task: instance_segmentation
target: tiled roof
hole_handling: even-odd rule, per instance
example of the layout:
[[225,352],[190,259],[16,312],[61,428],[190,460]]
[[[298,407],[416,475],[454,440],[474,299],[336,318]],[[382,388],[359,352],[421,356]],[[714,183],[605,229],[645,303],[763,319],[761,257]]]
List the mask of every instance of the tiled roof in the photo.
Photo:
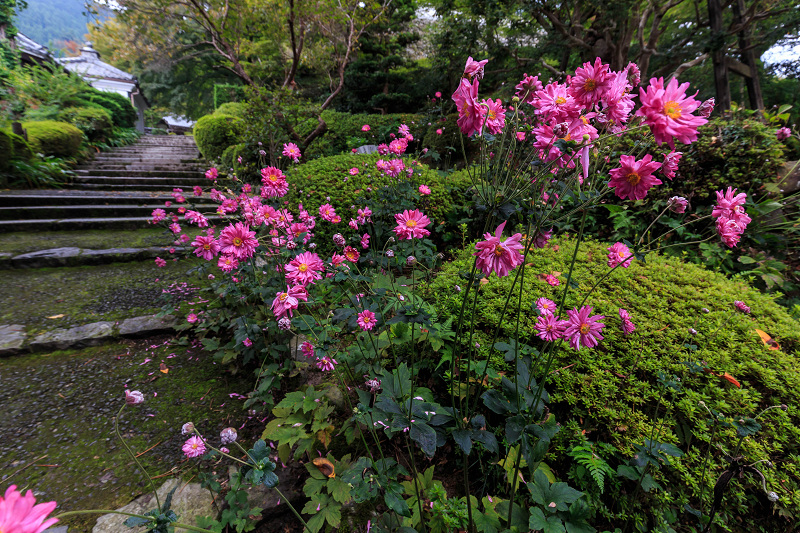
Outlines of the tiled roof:
[[42,59],[51,59],[50,51],[44,46],[37,43],[23,34],[18,32],[14,38],[15,43],[20,51],[29,55]]
[[101,61],[99,53],[92,48],[91,43],[87,43],[81,50],[81,55],[77,57],[60,58],[55,59],[68,70],[76,73],[86,78],[123,80],[136,83],[136,78],[132,75],[128,73]]

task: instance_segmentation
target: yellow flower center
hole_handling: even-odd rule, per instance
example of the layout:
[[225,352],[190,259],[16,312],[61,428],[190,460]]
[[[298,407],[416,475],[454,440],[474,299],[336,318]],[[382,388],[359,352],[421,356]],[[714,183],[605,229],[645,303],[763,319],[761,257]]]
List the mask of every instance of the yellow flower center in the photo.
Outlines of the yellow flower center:
[[368,316],[364,316],[363,318],[363,322],[366,324],[368,324],[371,320],[372,319]]
[[234,246],[236,246],[238,247],[242,245],[242,241],[241,239],[237,237],[238,238],[234,238],[233,242]]
[[277,177],[275,175],[273,175],[269,177],[272,182],[276,182],[277,181]]
[[667,116],[673,119],[677,119],[681,117],[682,111],[679,103],[674,101],[669,101],[663,105],[663,113]]
[[282,303],[283,302],[288,298],[288,293],[282,293],[279,295],[279,299]]
[[566,103],[566,98],[560,96],[555,99],[555,103],[560,105]]
[[619,258],[622,259],[626,257],[627,256],[625,252],[623,251],[619,251],[618,254]]
[[210,250],[210,245],[208,244],[206,244],[202,247],[206,250]]
[[631,172],[625,176],[625,180],[632,186],[634,186],[638,185],[641,181],[641,176],[636,172]]
[[299,265],[298,270],[301,272],[306,272],[308,268],[308,267],[305,263]]
[[499,257],[500,256],[503,254],[503,248],[502,246],[498,244],[495,248],[494,250],[494,254]]
[[488,118],[488,120],[495,120],[496,116],[496,112],[495,111],[490,109],[487,114]]
[[588,324],[584,323],[583,325],[582,323],[579,332],[584,335],[589,333],[590,329],[590,327]]
[[409,220],[406,222],[406,226],[412,228],[416,226],[417,224],[415,220]]
[[595,90],[597,86],[597,82],[593,79],[587,79],[583,85],[583,89],[588,92],[593,91]]

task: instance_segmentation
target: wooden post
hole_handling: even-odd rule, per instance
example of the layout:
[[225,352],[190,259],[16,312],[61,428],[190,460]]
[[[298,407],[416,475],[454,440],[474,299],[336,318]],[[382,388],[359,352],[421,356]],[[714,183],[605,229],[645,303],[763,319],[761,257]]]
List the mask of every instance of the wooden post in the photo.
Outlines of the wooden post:
[[716,107],[721,113],[730,110],[731,102],[730,88],[727,64],[725,60],[725,55],[724,36],[722,28],[722,8],[719,0],[708,0],[709,25],[710,25],[712,40],[712,47],[711,54],[713,63],[714,75],[714,82],[716,94]]
[[[753,109],[764,110],[763,96],[760,85],[758,73],[758,67],[754,51],[751,45],[749,28],[743,28],[738,34],[738,41],[740,50],[741,62],[749,68],[749,76],[744,77],[748,93],[750,107]],[[746,10],[744,0],[735,0],[733,3],[734,21],[738,24],[742,23],[742,13]]]

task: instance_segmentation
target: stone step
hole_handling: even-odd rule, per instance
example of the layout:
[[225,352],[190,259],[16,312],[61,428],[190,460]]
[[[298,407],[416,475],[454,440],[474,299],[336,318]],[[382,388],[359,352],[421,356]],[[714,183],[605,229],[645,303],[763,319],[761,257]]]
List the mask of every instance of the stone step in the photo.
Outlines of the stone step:
[[[131,204],[105,205],[61,205],[14,207],[0,207],[0,220],[14,220],[26,217],[33,219],[40,219],[44,217],[55,218],[98,218],[121,217],[149,217],[154,209],[164,208],[164,203],[160,204],[141,205]],[[218,206],[210,203],[193,207],[203,213],[214,213]]]
[[[145,163],[123,164],[94,164],[77,166],[75,170],[108,171],[115,174],[124,172],[128,175],[134,175],[140,172],[156,172],[160,173],[169,172],[183,172],[204,173],[206,169],[196,165],[176,164],[149,164]],[[108,174],[104,171],[103,175]]]
[[111,178],[115,177],[126,178],[166,178],[170,177],[179,178],[192,178],[205,179],[204,173],[199,171],[182,170],[162,171],[149,171],[139,170],[141,171],[90,169],[80,169],[74,171],[78,179],[88,177],[96,177]]
[[186,248],[177,246],[133,248],[85,249],[77,247],[68,247],[54,248],[16,255],[12,254],[1,254],[0,259],[0,269],[18,269],[87,266],[124,262],[147,261],[157,257],[168,258],[174,253],[182,253]]
[[[170,191],[174,188],[184,188],[184,192],[188,188],[195,186],[201,186],[208,185],[209,181],[202,178],[178,177],[125,177],[103,176],[78,176],[73,179],[74,185],[96,185],[119,186],[125,185],[147,187],[154,186],[159,186],[164,190]],[[169,187],[165,190],[163,187]]]
[[[83,218],[61,219],[56,218],[44,219],[16,220],[0,220],[0,233],[16,231],[38,231],[63,230],[67,231],[89,229],[139,229],[147,226],[150,217],[116,217],[112,218]],[[209,221],[215,221],[221,218],[217,216],[208,217]]]
[[[22,208],[32,206],[92,205],[90,206],[105,205],[131,204],[138,205],[161,203],[168,201],[174,201],[173,197],[159,193],[150,194],[142,193],[135,195],[103,195],[89,191],[84,194],[6,194],[0,194],[0,207],[15,207]],[[83,191],[68,191],[72,192],[85,192]]]
[[147,181],[127,184],[113,183],[97,183],[91,182],[71,184],[72,190],[85,191],[95,191],[99,192],[106,191],[112,191],[124,193],[129,191],[134,192],[170,192],[175,188],[182,188],[186,191],[190,190],[193,185],[208,185],[208,183],[203,184],[198,182],[193,184],[182,183],[178,183],[178,179],[162,182],[156,182],[152,179],[142,179]]
[[196,157],[190,158],[183,158],[179,159],[174,157],[150,156],[145,155],[139,156],[115,155],[96,155],[89,163],[117,164],[138,163],[144,162],[194,164],[205,166],[204,161]]

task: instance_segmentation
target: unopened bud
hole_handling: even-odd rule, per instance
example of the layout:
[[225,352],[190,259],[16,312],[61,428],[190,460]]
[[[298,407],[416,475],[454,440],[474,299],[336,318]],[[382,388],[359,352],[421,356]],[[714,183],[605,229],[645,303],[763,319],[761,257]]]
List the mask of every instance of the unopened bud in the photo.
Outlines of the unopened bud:
[[697,110],[699,115],[706,118],[712,113],[715,106],[715,98],[711,98],[701,103]]

